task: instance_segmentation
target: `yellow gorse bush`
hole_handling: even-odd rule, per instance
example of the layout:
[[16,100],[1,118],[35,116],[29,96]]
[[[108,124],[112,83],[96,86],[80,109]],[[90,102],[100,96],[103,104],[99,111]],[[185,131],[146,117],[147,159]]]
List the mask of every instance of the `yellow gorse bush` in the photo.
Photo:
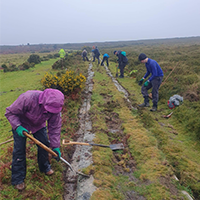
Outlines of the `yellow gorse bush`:
[[47,73],[44,76],[41,81],[41,83],[44,87],[46,90],[46,88],[50,88],[57,89],[63,92],[63,94],[69,95],[70,94],[74,92],[77,92],[82,90],[84,86],[86,79],[86,77],[80,73],[79,75],[76,75],[74,71],[66,71],[66,73],[61,75],[60,77]]

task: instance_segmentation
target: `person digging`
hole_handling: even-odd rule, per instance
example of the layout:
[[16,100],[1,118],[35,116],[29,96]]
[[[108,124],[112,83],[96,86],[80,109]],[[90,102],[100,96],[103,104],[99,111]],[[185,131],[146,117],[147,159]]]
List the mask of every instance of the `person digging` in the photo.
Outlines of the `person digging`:
[[[144,100],[144,103],[137,105],[140,107],[150,107],[149,102],[148,90],[152,88],[152,97],[153,107],[149,110],[153,112],[157,111],[157,105],[159,97],[159,93],[158,91],[160,86],[162,82],[163,76],[163,72],[161,68],[158,63],[154,60],[149,58],[143,53],[141,53],[138,58],[140,62],[145,64],[146,68],[146,73],[142,79],[140,80],[138,84],[141,85],[142,85],[141,92],[143,96]],[[151,74],[150,78],[143,84],[143,81]]]
[[[34,137],[39,141],[45,145],[49,147],[49,145],[58,156],[55,158],[58,162],[61,156],[60,145],[61,119],[60,113],[62,109],[64,102],[64,97],[63,93],[58,90],[54,89],[45,89],[44,91],[34,90],[30,90],[20,95],[14,103],[7,107],[5,115],[12,127],[13,136],[14,140],[14,144],[12,162],[12,169],[11,182],[20,192],[26,187],[24,182],[26,175],[26,138],[23,132],[32,132]],[[37,144],[38,151],[37,160],[38,162],[39,170],[49,176],[55,172],[51,168],[48,156],[48,152],[39,146]],[[47,134],[46,121],[48,124],[48,138]]]

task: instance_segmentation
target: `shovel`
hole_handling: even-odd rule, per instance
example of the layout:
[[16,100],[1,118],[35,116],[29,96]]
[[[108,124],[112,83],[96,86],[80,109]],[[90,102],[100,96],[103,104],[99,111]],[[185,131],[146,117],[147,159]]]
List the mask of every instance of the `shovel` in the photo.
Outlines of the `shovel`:
[[[39,146],[48,152],[53,156],[56,157],[58,156],[55,152],[39,141],[32,136],[28,133],[24,131],[23,130],[23,134],[27,137],[33,141]],[[80,172],[75,171],[72,167],[64,158],[60,157],[61,162],[62,161],[69,166],[69,168],[75,173],[86,177],[90,177],[89,176]]]
[[75,142],[63,139],[62,144],[65,145],[82,145],[93,146],[97,146],[107,148],[109,148],[114,151],[115,150],[124,149],[124,145],[121,143],[117,144],[105,145],[99,144],[89,143],[79,142]]

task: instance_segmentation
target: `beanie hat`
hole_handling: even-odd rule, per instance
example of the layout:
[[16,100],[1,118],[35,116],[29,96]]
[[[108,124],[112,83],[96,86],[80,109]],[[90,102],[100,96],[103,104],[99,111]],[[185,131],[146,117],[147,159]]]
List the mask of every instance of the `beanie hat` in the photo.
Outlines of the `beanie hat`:
[[138,58],[139,60],[140,61],[141,61],[147,58],[147,56],[143,53],[141,53]]
[[114,53],[115,56],[115,53],[118,52],[116,50],[112,53]]

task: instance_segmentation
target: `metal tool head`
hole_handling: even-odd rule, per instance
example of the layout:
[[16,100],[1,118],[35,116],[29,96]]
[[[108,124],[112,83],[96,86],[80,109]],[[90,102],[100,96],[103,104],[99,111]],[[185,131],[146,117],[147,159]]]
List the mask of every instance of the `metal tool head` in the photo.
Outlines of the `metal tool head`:
[[115,150],[124,149],[124,145],[121,143],[117,144],[113,144],[109,145],[112,150]]

